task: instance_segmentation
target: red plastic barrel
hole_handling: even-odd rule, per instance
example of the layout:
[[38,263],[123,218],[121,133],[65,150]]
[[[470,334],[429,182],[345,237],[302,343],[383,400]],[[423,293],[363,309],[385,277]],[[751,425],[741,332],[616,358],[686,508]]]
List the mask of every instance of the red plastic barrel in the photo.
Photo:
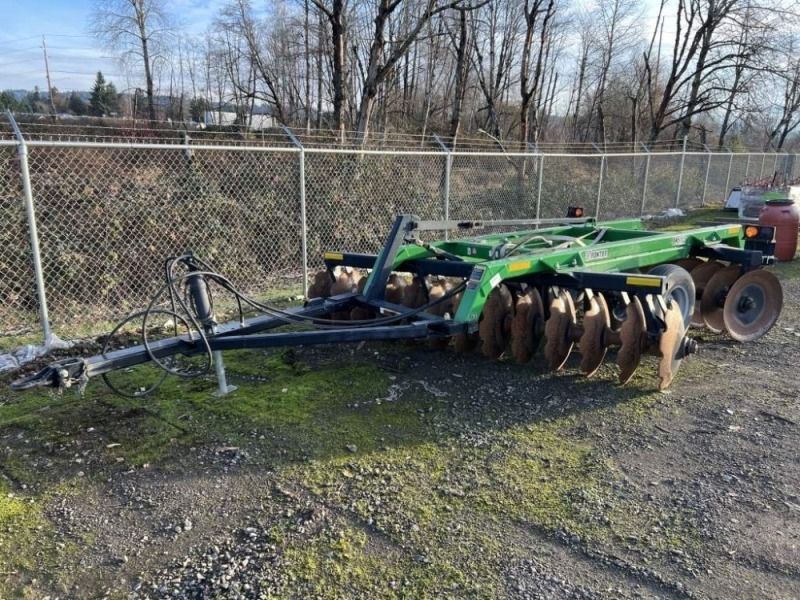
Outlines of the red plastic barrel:
[[775,258],[780,261],[789,261],[794,259],[797,248],[798,236],[798,227],[800,223],[800,211],[792,199],[778,199],[766,201],[758,220],[760,225],[772,226],[776,228],[776,239]]

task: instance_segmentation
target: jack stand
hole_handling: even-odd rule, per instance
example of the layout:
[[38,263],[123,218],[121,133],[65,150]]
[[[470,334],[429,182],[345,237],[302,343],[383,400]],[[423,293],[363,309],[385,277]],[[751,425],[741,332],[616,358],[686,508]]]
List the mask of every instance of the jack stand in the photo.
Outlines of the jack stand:
[[221,351],[213,351],[213,357],[218,384],[218,390],[212,393],[213,396],[218,398],[236,390],[238,386],[228,385],[227,383],[224,365]]

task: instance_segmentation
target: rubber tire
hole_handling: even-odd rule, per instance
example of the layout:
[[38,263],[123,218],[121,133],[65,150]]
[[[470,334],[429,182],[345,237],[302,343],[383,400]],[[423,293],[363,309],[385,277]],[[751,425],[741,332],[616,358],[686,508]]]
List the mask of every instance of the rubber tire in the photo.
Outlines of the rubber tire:
[[668,290],[666,298],[677,302],[681,310],[685,328],[688,328],[691,323],[696,299],[695,286],[690,273],[681,267],[671,264],[663,264],[655,267],[648,272],[648,275],[658,275],[666,278]]

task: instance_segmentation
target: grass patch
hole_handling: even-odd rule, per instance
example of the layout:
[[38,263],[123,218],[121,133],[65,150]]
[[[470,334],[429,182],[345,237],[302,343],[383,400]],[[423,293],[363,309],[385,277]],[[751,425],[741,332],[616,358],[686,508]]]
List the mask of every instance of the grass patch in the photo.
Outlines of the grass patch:
[[40,502],[32,497],[15,494],[7,483],[0,479],[0,597],[7,598],[39,597],[36,592],[38,584],[36,577],[50,579],[50,575],[57,569],[59,562],[59,555],[53,535],[53,528],[50,522],[43,516]]

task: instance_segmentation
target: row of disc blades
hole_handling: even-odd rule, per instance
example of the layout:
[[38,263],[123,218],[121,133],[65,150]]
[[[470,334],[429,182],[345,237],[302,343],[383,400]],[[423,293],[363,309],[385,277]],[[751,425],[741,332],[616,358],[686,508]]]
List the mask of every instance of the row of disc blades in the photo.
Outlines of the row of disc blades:
[[[576,344],[581,355],[580,369],[588,378],[595,374],[602,363],[609,347],[618,347],[616,362],[620,369],[619,378],[622,383],[629,381],[638,367],[644,353],[659,355],[659,388],[664,389],[671,383],[687,350],[686,328],[689,318],[684,319],[678,302],[649,296],[645,299],[653,313],[664,323],[662,333],[654,341],[648,334],[644,309],[639,297],[622,294],[606,295],[585,290],[580,293],[561,288],[508,287],[501,283],[491,292],[484,305],[477,334],[454,336],[454,349],[459,353],[469,352],[480,346],[483,356],[495,360],[509,350],[518,363],[529,363],[544,342],[544,354],[550,368],[556,371],[563,369]],[[690,322],[717,333],[726,331],[738,341],[751,341],[762,337],[776,321],[782,305],[782,289],[776,278],[765,270],[753,270],[743,274],[740,266],[689,258],[673,263],[689,272],[695,288],[695,300]],[[441,277],[424,285],[418,278],[409,279],[393,273],[387,283],[386,300],[412,308],[417,308],[443,297],[454,285]],[[309,290],[309,297],[326,296],[363,291],[366,280],[357,270],[344,269],[332,280],[326,271],[319,272]],[[461,296],[456,295],[425,310],[440,316],[455,314]],[[368,309],[355,308],[348,312],[335,313],[332,318],[362,320],[374,317]],[[448,337],[431,338],[433,347],[444,348],[451,342]],[[583,317],[579,326],[575,298],[580,298]]]
[[702,326],[715,333],[727,332],[736,341],[749,342],[761,338],[776,322],[783,305],[782,287],[777,279],[771,272],[761,269],[752,270],[742,275],[742,267],[737,264],[730,265],[714,260],[703,261],[697,258],[687,258],[675,263],[689,272],[695,285],[696,299],[692,322],[693,326]]
[[517,362],[524,364],[531,360],[544,341],[544,356],[550,368],[555,371],[563,369],[576,344],[581,354],[580,370],[588,377],[594,376],[602,363],[610,346],[618,346],[617,363],[620,368],[619,380],[623,383],[629,381],[639,365],[643,354],[650,352],[662,357],[659,366],[660,388],[664,389],[671,383],[683,354],[680,350],[685,337],[685,328],[679,307],[673,301],[661,315],[666,327],[657,346],[651,346],[647,335],[645,313],[638,297],[630,297],[624,307],[625,317],[618,329],[612,328],[611,315],[605,295],[586,290],[582,293],[583,317],[580,326],[573,291],[551,287],[547,291],[549,310],[545,312],[545,303],[538,289],[530,287],[515,296],[506,286],[501,284],[491,292],[484,306],[478,334],[482,352],[487,358],[496,359],[509,349]]
[[[594,375],[602,363],[609,346],[620,346],[616,361],[620,368],[620,381],[625,383],[632,377],[644,353],[649,350],[666,356],[659,370],[662,388],[670,384],[679,363],[674,358],[685,333],[677,308],[677,324],[668,326],[668,335],[662,336],[664,349],[648,348],[645,315],[639,299],[633,296],[624,308],[625,318],[618,329],[613,329],[608,303],[603,295],[586,289],[582,325],[577,325],[577,313],[573,296],[568,290],[554,288],[547,293],[548,312],[539,290],[531,287],[515,292],[502,283],[492,291],[484,305],[477,334],[453,336],[455,352],[468,353],[480,346],[483,356],[496,360],[509,349],[518,363],[529,363],[546,337],[545,357],[552,369],[557,371],[563,369],[576,343],[582,356],[580,370],[588,376]],[[387,284],[386,299],[409,308],[418,308],[441,297],[452,289],[452,283],[442,278],[428,283],[426,291],[418,277],[411,280],[393,274]],[[366,279],[355,269],[344,269],[332,280],[326,271],[318,272],[309,290],[309,297],[325,297],[350,292],[362,292]],[[461,295],[456,296],[433,306],[425,311],[442,316],[456,313]],[[365,308],[355,308],[348,312],[337,312],[330,316],[339,320],[364,320],[375,316]],[[441,350],[450,344],[450,337],[433,337],[429,343]]]

